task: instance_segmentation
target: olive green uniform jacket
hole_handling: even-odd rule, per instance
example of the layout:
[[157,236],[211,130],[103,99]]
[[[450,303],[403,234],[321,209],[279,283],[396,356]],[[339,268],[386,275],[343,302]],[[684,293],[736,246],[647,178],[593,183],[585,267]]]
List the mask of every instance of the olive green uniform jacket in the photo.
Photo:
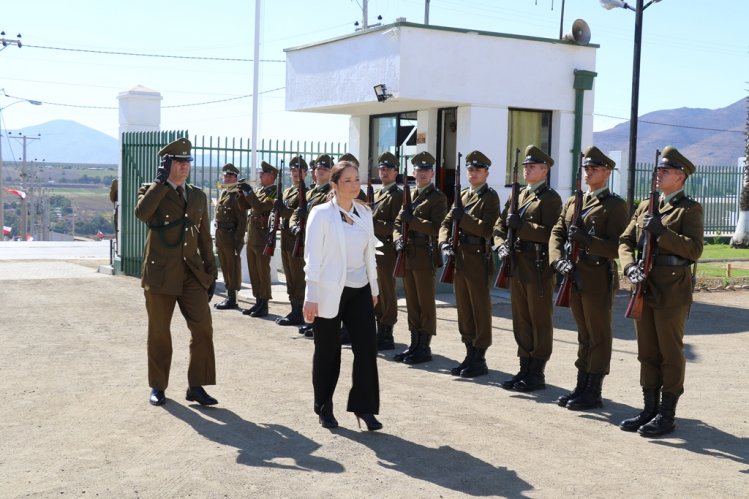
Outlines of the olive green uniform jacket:
[[[516,246],[510,249],[515,252],[515,264],[510,281],[511,302],[514,334],[518,348],[518,356],[524,358],[534,358],[540,360],[549,360],[552,351],[553,335],[552,319],[553,307],[552,299],[554,272],[548,264],[548,244],[552,228],[559,218],[562,203],[559,194],[544,183],[533,192],[529,192],[527,188],[522,189],[519,194],[518,213],[523,221],[516,231]],[[503,244],[508,236],[506,223],[511,199],[508,200],[495,226],[494,235],[495,245]]]
[[[685,360],[683,352],[683,338],[685,325],[692,299],[693,285],[690,264],[698,260],[703,250],[704,226],[704,214],[701,205],[681,192],[657,211],[665,228],[664,232],[657,238],[652,268],[644,283],[644,304],[641,318],[635,322],[638,346],[638,359],[641,365],[640,382],[644,388],[658,388],[678,396],[684,391]],[[623,270],[636,263],[635,251],[643,235],[644,218],[648,211],[649,200],[644,200],[638,207],[620,238],[619,253]]]
[[[492,312],[490,293],[490,280],[495,268],[494,256],[491,251],[491,240],[494,226],[499,215],[499,196],[492,188],[485,184],[474,192],[468,187],[461,192],[461,200],[465,213],[459,224],[459,242],[455,257],[454,289],[458,314],[458,327],[463,343],[479,348],[488,348],[492,343],[492,334],[491,330]],[[442,224],[439,236],[439,244],[452,243],[453,217],[452,213],[448,213]]]
[[[570,298],[570,308],[578,327],[578,356],[575,364],[579,371],[596,374],[608,374],[612,347],[612,309],[614,292],[618,287],[618,273],[615,260],[618,256],[619,236],[626,226],[629,218],[626,202],[619,196],[605,189],[595,196],[584,195],[581,213],[582,224],[578,224],[579,228],[592,237],[587,247],[579,246],[579,258],[573,270],[573,285]],[[549,247],[549,264],[561,259],[568,259],[569,244],[568,237],[569,229],[573,224],[575,195],[567,200],[557,222],[552,230]]]
[[272,296],[271,275],[271,257],[263,254],[269,235],[269,218],[276,195],[277,188],[275,183],[266,187],[251,191],[248,195],[240,196],[239,203],[240,207],[250,211],[247,223],[246,250],[246,256],[253,296],[257,299],[271,300]]
[[[408,330],[416,332],[420,331],[432,335],[436,335],[435,268],[441,264],[441,256],[437,243],[440,225],[447,211],[447,201],[445,195],[430,184],[417,194],[418,190],[414,187],[411,192],[413,217],[408,224],[408,242],[405,247],[405,275],[403,281],[407,304]],[[394,224],[393,239],[397,240],[403,237],[405,231],[400,212]]]
[[240,205],[242,196],[241,192],[228,192],[224,189],[220,194],[215,211],[215,224],[216,228],[215,237],[215,243],[226,287],[229,290],[241,290],[242,271],[241,266],[241,251],[244,244],[244,239],[247,222],[247,210]]

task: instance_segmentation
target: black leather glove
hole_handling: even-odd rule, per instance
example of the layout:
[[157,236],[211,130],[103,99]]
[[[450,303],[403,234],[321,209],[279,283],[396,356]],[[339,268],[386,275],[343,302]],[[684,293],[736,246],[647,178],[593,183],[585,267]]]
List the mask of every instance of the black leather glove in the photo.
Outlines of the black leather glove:
[[247,196],[253,193],[253,189],[250,184],[246,183],[244,179],[240,179],[238,182],[239,184],[239,188],[244,195]]
[[665,227],[663,225],[659,216],[654,216],[647,213],[644,218],[644,222],[643,229],[646,230],[655,236],[658,237],[665,231]]
[[570,241],[574,241],[586,247],[589,246],[592,241],[592,236],[585,232],[585,230],[575,225],[571,225],[569,229],[568,238]]
[[408,208],[401,211],[400,215],[402,222],[406,223],[410,223],[410,222],[414,217],[413,211],[411,207]]
[[453,207],[451,211],[451,213],[454,219],[455,220],[459,222],[461,221],[465,214],[465,211],[463,207]]
[[286,207],[286,206],[282,199],[278,198],[274,201],[273,208],[273,209],[279,211],[283,211]]
[[519,228],[522,222],[521,217],[517,214],[510,214],[507,216],[506,223],[507,227],[511,229],[515,230]]
[[405,243],[402,238],[400,238],[394,241],[394,248],[396,252],[398,252],[402,251],[405,247]]
[[207,290],[208,298],[209,303],[212,299],[214,295],[216,285],[214,281],[209,287]]
[[161,159],[160,165],[157,169],[155,181],[160,184],[165,184],[170,174],[172,160],[171,156],[167,155]]
[[559,259],[554,262],[553,266],[556,271],[563,275],[565,275],[571,271],[574,267],[574,264],[569,260],[563,259]]
[[297,236],[300,232],[301,231],[301,227],[298,225],[296,225],[291,228],[292,235]]

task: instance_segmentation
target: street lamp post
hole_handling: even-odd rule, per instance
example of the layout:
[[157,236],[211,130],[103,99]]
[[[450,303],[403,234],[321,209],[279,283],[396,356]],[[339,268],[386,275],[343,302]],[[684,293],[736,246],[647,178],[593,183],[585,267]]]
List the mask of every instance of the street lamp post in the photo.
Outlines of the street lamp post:
[[662,0],[651,0],[645,4],[643,0],[636,0],[635,8],[621,0],[600,0],[601,6],[609,10],[615,8],[622,8],[631,10],[635,12],[635,25],[634,46],[632,80],[630,122],[627,189],[627,202],[631,213],[634,212],[634,195],[636,172],[636,156],[638,121],[639,93],[641,48],[643,16],[643,11],[652,4]]
[[42,105],[41,101],[10,96],[2,88],[3,96],[17,100],[5,106],[0,108],[0,227],[3,231],[3,239],[4,237],[4,204],[2,200],[4,189],[3,167],[2,148],[3,135],[2,132],[2,111],[13,105],[24,102],[37,106]]

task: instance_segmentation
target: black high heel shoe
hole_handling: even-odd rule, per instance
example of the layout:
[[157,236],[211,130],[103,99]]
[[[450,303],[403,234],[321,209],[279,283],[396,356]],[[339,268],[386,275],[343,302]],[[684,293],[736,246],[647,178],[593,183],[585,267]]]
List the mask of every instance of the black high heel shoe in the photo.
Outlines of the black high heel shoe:
[[373,414],[367,414],[355,413],[357,420],[357,424],[361,430],[361,420],[364,421],[368,431],[376,431],[382,429],[384,425],[377,420]]

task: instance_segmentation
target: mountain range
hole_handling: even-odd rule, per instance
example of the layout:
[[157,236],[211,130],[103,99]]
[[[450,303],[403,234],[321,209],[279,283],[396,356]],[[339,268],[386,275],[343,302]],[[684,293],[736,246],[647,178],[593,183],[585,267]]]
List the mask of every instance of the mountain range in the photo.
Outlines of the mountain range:
[[[655,111],[639,117],[637,159],[642,162],[650,162],[655,150],[670,144],[675,146],[696,165],[736,165],[738,158],[744,155],[746,137],[747,101],[742,99],[726,107],[718,109],[684,108]],[[117,139],[71,120],[57,120],[14,131],[13,135],[41,136],[41,140],[29,143],[26,157],[48,162],[77,163],[117,164],[119,160],[119,145]],[[628,120],[608,130],[594,133],[594,143],[603,151],[628,150],[629,126]],[[3,147],[3,159],[11,160],[22,155],[20,144],[9,154],[7,146]]]
[[[746,139],[747,99],[742,99],[726,107],[718,109],[684,108],[656,111],[639,117],[638,123],[637,162],[652,162],[656,149],[662,149],[667,145],[673,145],[696,165],[736,165],[738,158],[744,156]],[[629,151],[629,120],[607,130],[594,133],[594,142],[603,152],[616,150]]]

